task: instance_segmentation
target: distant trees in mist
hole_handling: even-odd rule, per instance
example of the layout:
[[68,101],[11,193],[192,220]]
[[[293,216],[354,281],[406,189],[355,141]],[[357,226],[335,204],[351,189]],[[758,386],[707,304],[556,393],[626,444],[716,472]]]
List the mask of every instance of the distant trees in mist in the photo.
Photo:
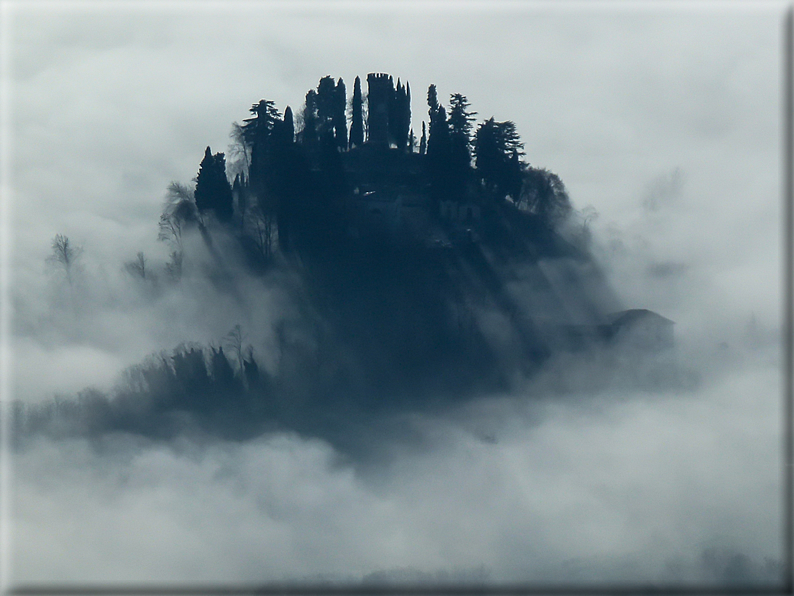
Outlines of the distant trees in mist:
[[74,244],[67,236],[58,233],[53,239],[51,243],[51,252],[45,261],[50,265],[61,272],[64,276],[69,285],[73,284],[75,275],[80,269],[81,265],[80,263],[83,252],[83,247]]
[[124,431],[154,437],[167,438],[186,429],[177,422],[188,416],[207,432],[235,437],[249,429],[258,428],[267,420],[273,421],[273,387],[270,377],[254,360],[252,347],[247,356],[241,352],[230,359],[222,346],[201,346],[197,344],[184,344],[165,354],[151,356],[142,364],[128,368],[114,389],[107,394],[92,388],[81,392],[74,401],[61,398],[33,406],[17,405],[12,419],[19,436],[31,436],[39,433],[52,436],[92,436],[114,431]]
[[[452,93],[448,108],[441,104],[436,86],[430,85],[427,92],[428,112],[418,139],[411,124],[411,86],[384,73],[369,73],[365,96],[360,76],[355,78],[350,98],[344,79],[325,76],[305,94],[296,116],[288,105],[282,114],[272,100],[262,99],[250,107],[250,117],[232,125],[229,154],[233,162],[227,166],[225,155],[206,148],[193,189],[179,186],[185,208],[173,208],[173,187],[169,189],[169,203],[160,224],[163,240],[172,244],[174,277],[178,276],[182,250],[174,245],[182,227],[197,224],[206,235],[207,215],[235,230],[246,250],[263,264],[271,262],[277,252],[328,251],[349,234],[365,195],[392,196],[403,192],[423,197],[423,208],[433,225],[449,226],[443,214],[449,212],[449,205],[475,205],[483,215],[515,207],[553,228],[571,211],[569,198],[559,177],[545,169],[531,167],[524,159],[523,145],[513,121],[496,121],[492,116],[475,126],[476,113],[463,93]],[[398,157],[399,153],[413,155],[408,161]]]
[[[212,262],[201,270],[219,291],[240,298],[235,272],[275,270],[298,272],[301,290],[290,295],[301,307],[301,333],[291,334],[281,320],[274,324],[277,363],[272,371],[257,361],[241,327],[236,325],[216,346],[184,345],[133,369],[111,397],[92,392],[85,402],[100,426],[165,434],[181,412],[196,416],[208,427],[227,424],[234,429],[274,422],[293,424],[315,411],[320,419],[329,412],[325,402],[365,408],[389,407],[400,399],[421,400],[430,386],[434,395],[503,389],[517,370],[526,374],[550,355],[547,347],[531,321],[517,323],[518,304],[504,283],[513,263],[548,257],[583,258],[583,252],[563,239],[556,229],[572,210],[562,179],[548,170],[524,162],[524,146],[513,121],[476,120],[477,114],[464,94],[451,94],[448,108],[441,104],[435,84],[427,88],[427,113],[418,142],[411,121],[411,86],[382,72],[368,74],[366,95],[357,76],[349,100],[344,80],[326,76],[307,92],[295,114],[289,105],[281,112],[272,100],[263,99],[251,105],[248,117],[231,127],[229,157],[206,146],[193,184],[170,183],[158,225],[158,240],[167,248],[167,261],[158,267],[141,251],[122,267],[133,278],[154,286],[162,277],[176,284],[190,272],[192,237],[201,238]],[[83,250],[60,233],[53,241],[49,261],[72,283]],[[509,350],[477,322],[479,312],[504,322]],[[401,236],[389,227],[388,216],[395,225],[416,222],[411,234]]]
[[132,275],[140,278],[144,280],[151,276],[147,266],[148,261],[143,252],[138,252],[135,259],[125,264],[125,269]]

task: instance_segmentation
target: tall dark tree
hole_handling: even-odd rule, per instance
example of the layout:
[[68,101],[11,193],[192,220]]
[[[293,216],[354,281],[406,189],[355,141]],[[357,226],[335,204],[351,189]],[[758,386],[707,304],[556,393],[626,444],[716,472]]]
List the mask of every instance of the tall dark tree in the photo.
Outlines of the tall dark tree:
[[243,140],[250,148],[256,144],[266,142],[273,128],[274,122],[278,120],[280,116],[273,101],[262,99],[257,103],[252,105],[249,111],[254,115],[250,118],[244,119],[244,123],[241,127]]
[[452,94],[450,97],[450,106],[449,117],[450,135],[454,142],[463,146],[468,150],[471,140],[472,123],[477,112],[469,110],[470,105],[466,97],[461,94]]
[[479,125],[475,137],[474,149],[475,157],[475,164],[477,175],[493,199],[502,200],[508,195],[512,195],[514,199],[518,199],[521,186],[521,174],[523,166],[519,156],[523,154],[523,144],[520,140],[514,123],[510,121],[502,122],[496,122],[493,117]]
[[[436,109],[431,102],[430,107],[431,116],[427,146],[427,168],[430,180],[431,198],[433,202],[432,210],[435,214],[439,213],[440,201],[450,198],[452,190],[450,184],[450,137],[445,108],[436,104]],[[431,86],[434,92],[435,87]]]
[[424,120],[422,123],[422,133],[420,141],[419,149],[419,153],[423,155],[426,153],[427,140],[426,135],[426,126]]
[[427,100],[429,108],[429,115],[431,119],[431,123],[434,115],[438,110],[439,106],[437,95],[437,90],[435,85],[431,84],[428,89]]
[[272,174],[272,159],[274,130],[280,122],[280,116],[273,101],[264,99],[251,107],[252,117],[244,120],[241,128],[243,138],[250,149],[251,158],[248,175],[250,183],[249,185],[254,195],[262,196],[268,183],[268,179]]
[[212,209],[220,221],[230,221],[233,214],[233,198],[230,186],[225,171],[225,157],[223,153],[212,154],[209,145],[205,151],[198,174],[194,194],[197,208],[201,213]]
[[407,148],[409,129],[410,129],[410,104],[406,87],[402,85],[399,78],[389,105],[389,135],[391,142],[395,144],[399,149],[404,150]]
[[454,197],[462,197],[471,175],[471,160],[470,147],[472,122],[476,113],[469,110],[469,103],[466,97],[460,94],[452,94],[450,100],[450,111],[448,120],[450,140],[450,194]]
[[328,136],[333,137],[334,133],[334,120],[336,105],[336,95],[335,97],[336,85],[332,76],[325,76],[320,81],[317,88],[316,96],[317,118],[317,132],[323,144],[328,143]]
[[[399,99],[400,106],[399,115],[399,138],[403,144],[402,148],[404,149],[408,146],[409,140],[409,132],[411,128],[411,105],[410,88],[407,82],[403,87]],[[408,149],[412,152],[412,144]]]
[[429,157],[440,160],[442,156],[446,157],[448,153],[449,141],[449,130],[445,110],[438,102],[436,86],[432,84],[428,88],[429,124],[429,128],[427,146],[427,152]]
[[337,82],[334,94],[334,107],[333,118],[336,144],[339,149],[343,151],[347,148],[348,142],[346,110],[347,97],[346,94],[346,88],[343,79],[340,77]]
[[497,125],[493,117],[480,124],[476,132],[474,147],[476,173],[482,181],[486,189],[492,196],[496,194],[502,168],[502,162],[505,158],[504,149],[500,144],[499,133]]
[[305,101],[302,113],[303,127],[299,135],[299,140],[302,145],[307,148],[312,148],[316,146],[318,138],[318,120],[316,92],[312,89],[307,92],[305,97]]
[[220,221],[228,222],[232,219],[233,213],[233,198],[230,185],[226,173],[225,156],[223,152],[214,154],[215,183],[217,184],[217,196],[215,208],[216,215]]
[[242,218],[247,209],[247,198],[243,181],[238,172],[235,177],[231,187],[232,191],[233,201],[236,205],[235,210],[241,218],[241,225],[245,226]]
[[364,143],[363,111],[363,103],[360,78],[357,76],[354,83],[354,88],[351,106],[351,121],[349,141],[349,147],[360,146]]
[[290,106],[287,106],[284,113],[284,119],[283,138],[285,142],[292,143],[294,140],[294,133],[295,135],[293,113]]

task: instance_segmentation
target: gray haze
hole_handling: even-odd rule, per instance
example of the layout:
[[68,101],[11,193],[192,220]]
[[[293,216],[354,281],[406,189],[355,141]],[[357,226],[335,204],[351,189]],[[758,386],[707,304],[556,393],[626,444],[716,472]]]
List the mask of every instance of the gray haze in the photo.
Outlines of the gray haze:
[[[125,368],[183,341],[216,342],[240,323],[260,358],[273,361],[272,322],[296,316],[279,279],[258,280],[238,272],[238,298],[219,295],[201,275],[201,246],[180,286],[153,293],[122,271],[139,250],[161,269],[168,253],[157,239],[157,222],[168,182],[193,179],[206,146],[225,152],[231,125],[262,97],[298,111],[305,93],[327,74],[344,78],[350,94],[354,76],[382,70],[411,83],[414,132],[420,135],[427,85],[435,83],[446,105],[450,93],[465,93],[481,117],[516,121],[529,162],[560,174],[580,215],[570,226],[592,230],[594,254],[626,308],[649,308],[675,321],[679,360],[694,376],[688,390],[636,391],[623,384],[591,391],[603,371],[594,365],[567,395],[549,395],[553,380],[567,373],[560,363],[509,395],[491,395],[444,414],[406,415],[395,427],[412,429],[410,437],[388,437],[377,465],[356,465],[322,441],[281,432],[248,442],[156,443],[124,436],[108,436],[101,449],[85,440],[38,441],[14,455],[10,581],[263,581],[295,578],[382,581],[775,581],[781,559],[781,363],[779,338],[782,267],[781,144],[782,3],[606,6],[575,4],[327,3],[2,3],[5,108],[4,207],[11,276],[13,398],[31,404],[93,386],[109,389]],[[85,248],[79,282],[69,292],[45,262],[54,234],[63,233]]]

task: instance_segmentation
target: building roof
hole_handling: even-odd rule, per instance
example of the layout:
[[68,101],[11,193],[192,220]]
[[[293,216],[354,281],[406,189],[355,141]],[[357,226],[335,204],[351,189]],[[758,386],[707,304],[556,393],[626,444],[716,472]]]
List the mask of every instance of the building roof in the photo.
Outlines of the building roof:
[[609,324],[614,325],[632,324],[642,319],[651,320],[666,324],[675,324],[674,321],[668,319],[652,311],[645,309],[630,309],[607,315],[606,320]]

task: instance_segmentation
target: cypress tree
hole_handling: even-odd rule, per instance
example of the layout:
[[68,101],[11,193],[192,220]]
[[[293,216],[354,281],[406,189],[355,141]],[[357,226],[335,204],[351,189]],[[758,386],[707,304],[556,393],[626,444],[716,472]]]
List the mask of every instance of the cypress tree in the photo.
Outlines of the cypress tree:
[[204,157],[200,163],[200,166],[196,181],[196,187],[194,192],[194,196],[197,208],[200,212],[204,212],[215,207],[215,198],[211,190],[212,184],[211,182],[213,165],[213,159],[210,146],[207,146]]
[[333,117],[336,145],[342,152],[347,148],[348,142],[346,111],[346,104],[347,100],[345,83],[340,76],[337,82],[334,94],[334,106]]
[[398,79],[397,84],[390,102],[389,109],[389,135],[391,140],[400,150],[405,150],[407,146],[410,124],[410,108],[406,88]]
[[363,114],[363,104],[360,79],[358,76],[355,78],[353,95],[351,105],[352,110],[349,143],[349,148],[362,145],[364,141]]
[[428,170],[431,186],[431,195],[435,204],[437,214],[438,202],[449,197],[451,193],[450,182],[450,138],[445,109],[439,105],[435,110],[430,109],[432,114],[427,145],[427,158]]
[[287,106],[284,113],[284,140],[291,144],[294,140],[294,123],[293,114],[291,108]]
[[312,89],[307,92],[305,98],[305,102],[303,110],[303,128],[300,134],[300,143],[306,147],[312,147],[316,146],[318,138],[317,132],[318,120],[317,115],[316,92]]
[[227,222],[231,220],[233,215],[233,197],[230,185],[226,176],[225,157],[224,153],[220,152],[213,155],[214,167],[214,183],[216,187],[216,200],[215,209],[216,215],[220,221]]
[[431,84],[428,89],[427,100],[429,108],[429,114],[432,128],[432,121],[433,117],[438,110],[439,106],[437,96],[437,92],[435,84]]
[[205,151],[205,155],[201,162],[194,193],[197,208],[202,212],[213,209],[218,219],[225,222],[231,220],[233,213],[233,199],[232,190],[226,177],[225,166],[225,157],[223,153],[212,154],[209,145]]
[[426,134],[426,126],[424,120],[422,123],[422,133],[420,141],[419,149],[419,153],[423,155],[426,153],[426,145],[427,141]]

